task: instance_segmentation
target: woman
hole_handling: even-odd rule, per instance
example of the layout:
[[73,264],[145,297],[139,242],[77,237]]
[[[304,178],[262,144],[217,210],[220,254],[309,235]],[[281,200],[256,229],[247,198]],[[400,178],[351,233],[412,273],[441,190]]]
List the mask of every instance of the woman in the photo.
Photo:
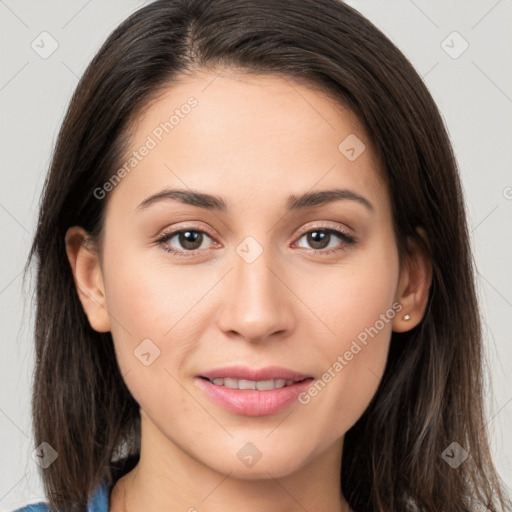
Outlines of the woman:
[[[36,350],[33,417],[48,505],[63,511],[217,510],[436,511],[500,510],[510,506],[491,461],[483,412],[480,327],[461,189],[453,153],[437,107],[417,73],[390,40],[353,9],[338,1],[164,0],[145,6],[120,25],[104,44],[81,79],[61,129],[46,186],[32,253],[38,260]],[[44,502],[24,510],[48,510]]]

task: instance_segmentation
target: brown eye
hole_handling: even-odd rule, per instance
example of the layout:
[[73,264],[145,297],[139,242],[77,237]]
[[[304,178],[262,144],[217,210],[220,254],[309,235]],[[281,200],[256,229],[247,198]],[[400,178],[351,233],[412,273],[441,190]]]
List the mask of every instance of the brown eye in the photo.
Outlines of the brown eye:
[[179,254],[189,252],[193,253],[198,250],[208,248],[203,246],[203,242],[212,238],[202,230],[190,229],[183,229],[168,233],[161,237],[158,241],[166,251]]
[[[298,240],[305,238],[308,246],[314,251],[328,253],[343,249],[346,246],[355,243],[355,239],[342,231],[328,228],[318,228],[307,232],[302,235]],[[336,238],[339,241],[336,243]],[[299,243],[299,247],[302,247]],[[324,250],[326,249],[332,249],[330,250]]]

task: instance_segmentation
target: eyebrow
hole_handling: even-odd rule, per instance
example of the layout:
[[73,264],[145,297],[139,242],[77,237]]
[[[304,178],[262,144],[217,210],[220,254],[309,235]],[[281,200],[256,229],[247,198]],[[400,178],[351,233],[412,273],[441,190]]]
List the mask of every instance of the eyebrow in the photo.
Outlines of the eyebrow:
[[[287,210],[291,211],[295,211],[307,209],[341,200],[347,200],[354,201],[366,207],[370,212],[374,212],[374,207],[370,201],[363,196],[350,189],[332,189],[305,193],[301,195],[289,195],[287,199]],[[198,207],[213,211],[224,212],[228,211],[227,203],[222,197],[190,190],[178,189],[166,189],[145,199],[136,209],[144,209],[157,202],[165,200],[178,200],[184,204]]]

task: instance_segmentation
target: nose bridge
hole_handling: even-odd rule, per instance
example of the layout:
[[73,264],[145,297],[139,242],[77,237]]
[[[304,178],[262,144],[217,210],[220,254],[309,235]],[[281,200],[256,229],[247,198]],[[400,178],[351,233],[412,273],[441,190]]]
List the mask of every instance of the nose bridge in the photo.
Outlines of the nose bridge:
[[259,341],[276,332],[289,329],[291,320],[290,304],[286,294],[286,288],[281,281],[284,277],[279,278],[279,266],[271,248],[262,246],[254,237],[248,237],[236,247],[236,252],[233,256],[233,270],[230,274],[231,278],[231,286],[220,317],[221,328],[226,332],[233,331],[251,341]]

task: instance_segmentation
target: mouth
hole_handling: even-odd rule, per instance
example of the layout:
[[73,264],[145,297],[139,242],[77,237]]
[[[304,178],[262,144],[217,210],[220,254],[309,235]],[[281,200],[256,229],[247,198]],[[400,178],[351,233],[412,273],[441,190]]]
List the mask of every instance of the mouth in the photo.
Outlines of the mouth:
[[196,377],[196,385],[217,405],[228,411],[239,415],[252,416],[263,416],[277,413],[291,406],[297,399],[298,395],[308,388],[315,377],[279,367],[268,367],[256,370],[251,368],[238,366],[218,369],[208,372],[204,372]]

